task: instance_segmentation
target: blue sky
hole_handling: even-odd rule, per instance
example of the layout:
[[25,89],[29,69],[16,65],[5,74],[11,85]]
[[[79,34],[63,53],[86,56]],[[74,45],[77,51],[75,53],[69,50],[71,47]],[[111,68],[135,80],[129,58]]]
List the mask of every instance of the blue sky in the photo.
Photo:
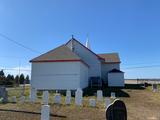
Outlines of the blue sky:
[[[101,53],[118,52],[120,55],[122,63],[121,65],[122,69],[125,73],[125,78],[160,78],[160,6],[160,1],[158,0],[110,0],[0,0],[0,33],[4,34],[9,37],[41,53],[43,53],[60,45],[66,42],[70,39],[72,34],[77,38],[80,42],[85,43],[86,39],[86,35],[89,34],[90,43],[93,51],[97,53]],[[12,68],[17,69],[20,63],[21,68],[26,69],[30,69],[30,63],[27,61],[40,54],[32,52],[21,47],[9,41],[2,37],[0,37],[0,68]],[[139,66],[151,66],[153,67],[137,68],[133,68]],[[7,72],[14,72],[14,74],[19,73],[16,71],[6,71]]]

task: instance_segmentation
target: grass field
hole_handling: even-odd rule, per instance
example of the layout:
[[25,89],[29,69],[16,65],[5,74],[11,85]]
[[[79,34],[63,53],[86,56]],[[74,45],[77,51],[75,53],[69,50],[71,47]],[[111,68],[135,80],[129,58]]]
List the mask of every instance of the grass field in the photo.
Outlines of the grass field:
[[[160,92],[156,92],[156,93],[152,92],[151,87],[152,86],[150,86],[145,89],[140,86],[136,85],[130,85],[123,89],[114,89],[116,88],[108,89],[110,88],[104,89],[104,96],[108,97],[111,91],[115,91],[117,96],[119,96],[118,98],[124,101],[126,105],[127,109],[128,116],[128,120],[160,120]],[[75,106],[74,102],[74,98],[72,98],[72,103],[69,107],[64,104],[64,96],[62,96],[62,103],[61,105],[57,105],[52,102],[53,100],[53,93],[50,94],[51,116],[51,120],[104,120],[105,118],[105,111],[104,102],[98,103],[96,108],[89,107],[88,103],[88,99],[91,98],[95,98],[94,94],[93,93],[97,90],[85,90],[86,92],[83,103],[82,107]],[[38,101],[34,104],[33,103],[29,103],[29,87],[27,87],[25,93],[25,94],[27,98],[26,102],[22,104],[18,102],[19,103],[13,104],[15,103],[0,104],[0,120],[40,120],[41,100],[41,93],[39,93]],[[19,97],[21,93],[21,88],[9,88],[8,91],[9,97],[9,101],[11,100],[11,96],[15,96]],[[13,110],[17,110],[18,111],[13,111]]]

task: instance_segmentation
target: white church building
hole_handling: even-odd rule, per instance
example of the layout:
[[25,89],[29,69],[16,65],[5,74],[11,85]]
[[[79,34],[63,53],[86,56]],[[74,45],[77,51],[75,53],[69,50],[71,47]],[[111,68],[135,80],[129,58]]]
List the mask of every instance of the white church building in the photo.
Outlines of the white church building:
[[60,46],[31,60],[29,61],[32,63],[31,76],[31,95],[35,94],[36,90],[74,90],[78,88],[86,88],[90,84],[89,80],[92,78],[97,77],[101,79],[98,79],[103,81],[101,82],[105,84],[107,83],[110,87],[114,86],[115,87],[123,87],[124,85],[124,73],[120,71],[120,59],[118,53],[111,53],[97,54],[93,52],[90,48],[89,44],[88,42],[86,46],[84,45],[74,38],[70,39],[67,43]]

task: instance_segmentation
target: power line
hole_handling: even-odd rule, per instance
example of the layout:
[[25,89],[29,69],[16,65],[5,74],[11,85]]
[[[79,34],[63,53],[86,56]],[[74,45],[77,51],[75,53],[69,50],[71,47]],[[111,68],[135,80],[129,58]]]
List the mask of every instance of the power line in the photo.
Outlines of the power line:
[[10,41],[15,44],[24,48],[35,53],[40,53],[40,52],[33,49],[22,44],[16,41],[5,35],[1,33],[0,32],[0,36]]
[[[0,36],[14,43],[15,44],[28,50],[35,53],[39,53],[40,55],[40,52],[33,49],[18,42],[5,35],[1,33],[0,32]],[[124,68],[126,67],[122,68],[124,69],[136,69],[143,68],[147,68],[160,67],[160,65],[152,65],[148,66],[143,66],[129,67]],[[2,69],[5,70],[14,70],[18,71],[18,70],[10,68],[6,68],[8,69]],[[22,69],[20,70],[25,71],[30,71],[32,70]],[[14,57],[17,58],[19,57]],[[3,55],[2,57],[4,57]],[[134,65],[136,65],[135,63]],[[137,65],[138,65],[138,64],[137,63]]]
[[145,68],[149,68],[160,67],[160,65],[150,65],[146,66],[142,66],[130,67],[122,68],[125,69],[136,69]]
[[123,66],[133,66],[140,65],[153,64],[154,63],[155,64],[159,64],[160,62],[160,61],[154,62],[156,61],[150,61],[150,63],[143,63],[145,62],[141,63],[137,63],[129,64],[124,64],[122,63]]
[[23,60],[28,59],[24,57],[12,56],[0,56],[0,58],[5,59],[10,59],[8,58],[15,59],[19,59]]
[[[19,69],[9,68],[0,68],[0,70],[4,70],[15,71],[19,71]],[[20,68],[21,71],[32,71],[29,69],[22,69]]]

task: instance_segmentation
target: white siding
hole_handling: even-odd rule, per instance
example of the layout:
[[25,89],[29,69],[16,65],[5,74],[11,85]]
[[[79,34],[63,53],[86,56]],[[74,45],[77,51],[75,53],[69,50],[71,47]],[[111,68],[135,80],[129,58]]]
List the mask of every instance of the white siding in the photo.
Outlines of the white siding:
[[108,73],[108,86],[111,87],[124,87],[124,73]]
[[81,62],[80,67],[80,84],[81,88],[85,88],[88,87],[88,67],[87,67],[83,64]]
[[88,73],[89,71],[89,77],[94,76],[100,76],[101,78],[101,63],[97,57],[97,56],[92,53],[77,42],[75,41],[74,40],[72,45],[71,42],[66,45],[70,48],[72,48],[71,45],[75,46],[74,47],[74,51],[79,57],[80,55],[80,58],[90,66]]
[[107,83],[108,77],[108,72],[112,70],[112,69],[116,69],[120,70],[120,64],[118,63],[114,63],[116,64],[102,64],[101,70],[102,72],[102,79],[103,79],[105,83]]
[[[32,63],[32,72],[31,76],[32,86],[33,87],[37,89],[59,89],[64,90],[69,89],[73,89],[73,90],[81,87],[80,82],[80,77],[82,73],[80,71],[81,67],[82,66],[80,65],[84,63],[78,62],[49,62],[44,63],[46,62],[42,63]],[[85,77],[82,78],[85,79]]]

